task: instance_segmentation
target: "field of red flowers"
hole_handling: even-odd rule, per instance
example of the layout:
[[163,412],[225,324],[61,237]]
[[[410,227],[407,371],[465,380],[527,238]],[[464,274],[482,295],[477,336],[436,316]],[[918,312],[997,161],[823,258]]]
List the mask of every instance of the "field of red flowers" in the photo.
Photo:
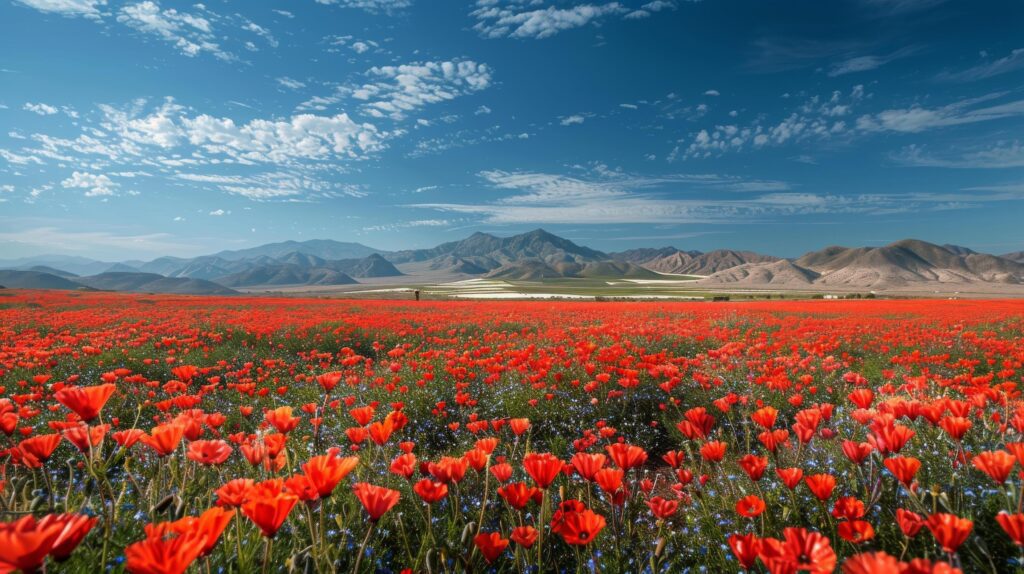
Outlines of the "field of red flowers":
[[1024,303],[992,301],[837,301],[749,303],[407,302],[188,297],[7,291],[0,300],[0,571],[173,573],[193,572],[693,572],[850,573],[1004,572],[1022,569],[1024,478]]

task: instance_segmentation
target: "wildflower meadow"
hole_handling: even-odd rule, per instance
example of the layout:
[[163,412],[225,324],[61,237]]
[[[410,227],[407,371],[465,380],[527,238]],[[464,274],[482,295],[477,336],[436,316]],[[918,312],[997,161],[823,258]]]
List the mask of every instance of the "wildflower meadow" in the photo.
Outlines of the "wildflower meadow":
[[0,305],[0,572],[244,573],[666,572],[883,573],[1009,572],[1024,568],[1024,468],[1024,303],[1012,301],[807,301],[735,303],[427,302],[6,291]]

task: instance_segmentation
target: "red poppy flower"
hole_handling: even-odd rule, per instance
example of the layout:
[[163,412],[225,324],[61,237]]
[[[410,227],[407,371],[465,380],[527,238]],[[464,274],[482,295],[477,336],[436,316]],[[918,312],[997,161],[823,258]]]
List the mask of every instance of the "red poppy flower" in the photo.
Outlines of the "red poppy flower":
[[240,507],[244,502],[249,491],[255,486],[255,482],[251,479],[243,478],[231,480],[227,483],[216,490],[218,506],[233,507]]
[[743,569],[749,570],[753,568],[760,552],[761,548],[761,539],[752,533],[743,535],[737,534],[730,535],[728,539],[729,545],[740,564]]
[[896,456],[884,460],[884,464],[899,482],[905,486],[909,487],[921,465],[921,461],[913,457]]
[[268,410],[264,416],[266,421],[272,425],[279,433],[286,434],[296,428],[301,419],[292,415],[293,410],[291,406],[281,406],[276,409]]
[[[881,574],[890,573],[897,574],[906,572],[910,574],[910,571],[896,558],[884,552],[870,552],[857,554],[847,559],[842,566],[842,570],[843,574]],[[925,572],[931,573],[930,569]]]
[[253,522],[260,530],[262,535],[269,538],[274,537],[299,499],[296,495],[283,491],[283,481],[276,479],[254,485],[247,493],[245,502],[241,506],[242,513]]
[[76,413],[84,422],[90,422],[99,416],[100,412],[116,389],[116,385],[109,383],[91,387],[66,387],[53,394],[56,400]]
[[501,538],[500,532],[492,532],[488,533],[482,532],[475,536],[473,540],[475,545],[481,552],[488,563],[491,563],[503,553],[509,544],[509,540]]
[[563,464],[561,460],[553,454],[547,453],[530,453],[524,456],[523,463],[524,468],[528,474],[535,482],[540,489],[547,489],[562,470]]
[[507,463],[501,463],[490,466],[489,472],[500,482],[507,482],[511,477],[513,469],[511,465]]
[[868,541],[874,538],[875,534],[873,527],[867,521],[861,520],[851,520],[849,521],[843,521],[838,524],[837,532],[839,536],[848,542],[858,544]]
[[831,574],[836,566],[837,558],[828,538],[816,532],[809,531],[803,528],[789,527],[783,530],[783,540],[763,538],[759,556],[771,572],[787,572],[806,571],[812,574]]
[[498,489],[498,494],[505,499],[508,504],[517,510],[523,509],[535,496],[540,490],[534,487],[529,486],[523,482],[518,482],[505,485]]
[[706,461],[713,462],[720,462],[724,457],[727,448],[727,444],[721,441],[711,441],[706,443],[701,447],[700,452],[702,456]]
[[925,524],[931,532],[944,551],[954,553],[970,534],[973,528],[973,523],[970,519],[961,518],[955,515],[946,513],[938,513],[930,515]]
[[1005,512],[1001,512],[995,516],[997,521],[1016,546],[1024,546],[1024,514],[1010,514]]
[[836,485],[836,480],[834,476],[822,473],[808,476],[804,479],[809,488],[814,496],[823,501],[830,498]]
[[647,453],[643,448],[623,443],[615,443],[604,448],[612,460],[618,467],[625,471],[640,466],[645,463],[648,457]]
[[199,440],[189,443],[186,455],[189,459],[206,466],[223,464],[230,455],[232,451],[231,447],[224,440]]
[[45,515],[38,523],[42,526],[50,521],[62,524],[62,529],[50,551],[50,556],[59,563],[68,559],[73,552],[98,521],[98,518],[75,514]]
[[624,471],[620,469],[610,468],[603,468],[595,474],[595,480],[599,487],[606,493],[613,494],[621,488],[624,475]]
[[1003,450],[997,451],[992,451],[982,452],[972,458],[972,462],[973,466],[986,474],[999,485],[1005,483],[1017,461],[1016,457]]
[[303,472],[317,490],[319,497],[324,498],[330,496],[336,487],[359,463],[359,458],[354,456],[341,458],[337,456],[338,450],[332,449],[328,454],[317,456],[312,458],[302,465]]
[[755,495],[749,495],[740,499],[736,504],[736,512],[740,515],[746,518],[755,518],[764,512],[766,508],[765,502],[759,497]]
[[413,491],[427,504],[433,504],[444,498],[448,493],[448,489],[447,485],[441,482],[435,482],[429,479],[425,478],[416,483],[413,487]]
[[538,538],[538,532],[533,526],[521,526],[513,529],[510,538],[515,543],[525,548],[531,548]]
[[597,453],[593,454],[580,452],[574,455],[571,460],[571,463],[578,474],[586,480],[592,482],[596,473],[603,468],[608,458],[603,454]]
[[415,455],[410,453],[405,453],[396,457],[392,462],[389,469],[393,473],[408,479],[415,473],[417,459]]
[[799,468],[776,469],[776,473],[787,487],[791,490],[795,488],[800,482],[803,477],[803,470]]
[[672,517],[677,511],[679,505],[678,501],[665,499],[656,496],[645,502],[655,517],[659,519],[666,519]]
[[62,438],[61,434],[47,434],[45,435],[39,435],[22,440],[18,445],[19,450],[32,456],[42,462],[46,462],[59,444]]
[[865,514],[865,508],[864,503],[855,497],[840,497],[836,502],[832,511],[832,515],[837,518],[849,520],[854,520],[862,518]]
[[903,509],[896,509],[896,515],[897,523],[904,535],[909,538],[913,538],[924,525],[924,518],[916,513]]
[[551,525],[552,532],[560,534],[568,545],[588,545],[606,525],[605,518],[584,507],[583,509],[561,510],[555,513]]
[[375,522],[388,511],[398,503],[401,494],[397,491],[386,488],[365,483],[356,483],[353,488],[354,493],[370,516],[371,521]]
[[181,442],[184,434],[184,427],[179,424],[165,424],[154,427],[149,435],[140,437],[140,441],[156,451],[157,455],[161,457],[167,456],[173,453]]
[[778,413],[777,409],[770,406],[766,406],[757,410],[751,414],[751,420],[766,430],[771,430],[775,424]]
[[739,464],[747,474],[750,479],[756,482],[761,479],[768,466],[768,457],[761,457],[751,454],[747,454],[739,460]]
[[849,460],[858,465],[862,464],[866,458],[870,455],[874,448],[868,443],[864,442],[858,443],[854,441],[844,440],[842,444],[842,450]]
[[442,457],[437,463],[431,462],[428,465],[429,472],[438,480],[445,483],[457,483],[462,481],[469,466],[468,461],[462,458],[448,457]]
[[514,436],[519,436],[526,432],[530,428],[531,424],[529,419],[525,418],[515,418],[509,420],[509,425],[513,432]]
[[168,537],[148,537],[144,540],[130,545],[125,550],[126,563],[125,570],[131,574],[183,574],[200,555],[206,543],[206,537],[201,531],[187,534]]

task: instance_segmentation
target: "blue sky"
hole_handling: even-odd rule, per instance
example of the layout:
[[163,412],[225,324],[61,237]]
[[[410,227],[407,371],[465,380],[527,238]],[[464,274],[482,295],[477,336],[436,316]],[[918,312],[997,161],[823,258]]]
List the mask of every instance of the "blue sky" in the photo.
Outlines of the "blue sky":
[[172,2],[168,0],[0,0],[0,258],[58,252],[111,259],[198,254],[286,239],[333,238],[389,249],[430,246],[481,231],[505,235],[542,227],[598,249],[672,245],[685,249],[738,248],[791,256],[831,244],[877,245],[908,237],[959,244],[998,254],[1024,248],[1024,3],[927,0],[870,0],[783,2],[628,0],[332,0]]

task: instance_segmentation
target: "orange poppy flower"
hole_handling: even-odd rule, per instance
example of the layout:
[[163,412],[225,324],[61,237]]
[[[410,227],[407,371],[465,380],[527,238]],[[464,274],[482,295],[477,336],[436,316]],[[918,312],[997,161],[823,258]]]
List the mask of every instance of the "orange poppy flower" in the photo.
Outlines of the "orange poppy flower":
[[1009,476],[1017,461],[1016,457],[1003,450],[993,451],[982,452],[973,457],[972,461],[973,466],[986,474],[994,481],[998,484],[1004,484]]
[[448,493],[448,489],[447,485],[441,482],[435,482],[427,478],[425,478],[416,483],[413,487],[413,491],[427,504],[432,504],[437,502],[444,498]]
[[330,496],[336,487],[358,464],[360,459],[354,456],[339,458],[337,449],[331,449],[327,454],[314,457],[302,465],[302,470],[316,490],[321,498]]
[[283,491],[283,481],[276,479],[256,484],[247,493],[245,502],[241,506],[242,513],[253,522],[260,530],[262,535],[268,537],[274,537],[299,499],[296,495]]
[[110,383],[91,387],[66,387],[54,393],[54,398],[59,402],[76,413],[84,422],[90,422],[99,416],[100,412],[116,389],[116,385]]
[[749,495],[737,501],[736,508],[736,512],[740,515],[746,518],[755,518],[764,512],[766,508],[766,504],[761,498],[756,495]]
[[167,456],[173,453],[181,442],[184,434],[184,427],[179,424],[163,424],[153,428],[149,435],[140,437],[140,441],[156,451],[157,455],[161,457]]
[[556,511],[551,524],[551,531],[561,535],[567,544],[574,545],[587,545],[595,538],[606,525],[605,518],[586,508],[578,509],[581,504],[572,509]]
[[371,520],[375,522],[389,510],[397,504],[401,494],[397,491],[386,488],[365,483],[356,483],[353,488],[354,493],[370,516]]
[[205,466],[218,465],[226,461],[231,454],[232,450],[229,444],[222,440],[197,440],[189,443],[186,453],[187,458]]
[[783,540],[772,538],[764,538],[758,555],[771,572],[791,572],[804,571],[814,574],[830,574],[835,570],[837,558],[828,538],[818,533],[795,527],[786,527],[783,532]]
[[513,529],[510,538],[515,543],[525,548],[531,548],[538,538],[539,533],[533,526],[521,526]]
[[547,453],[528,453],[523,460],[523,465],[526,471],[535,482],[540,489],[547,489],[562,470],[563,464],[561,460],[553,454]]
[[954,553],[970,534],[973,528],[973,521],[947,513],[937,513],[930,515],[925,524],[944,551]]
[[640,466],[646,462],[648,455],[646,451],[640,447],[623,443],[615,443],[604,448],[614,463],[620,468],[625,471]]
[[814,496],[823,501],[830,498],[836,485],[835,477],[829,474],[822,473],[808,476],[804,479],[806,483]]

